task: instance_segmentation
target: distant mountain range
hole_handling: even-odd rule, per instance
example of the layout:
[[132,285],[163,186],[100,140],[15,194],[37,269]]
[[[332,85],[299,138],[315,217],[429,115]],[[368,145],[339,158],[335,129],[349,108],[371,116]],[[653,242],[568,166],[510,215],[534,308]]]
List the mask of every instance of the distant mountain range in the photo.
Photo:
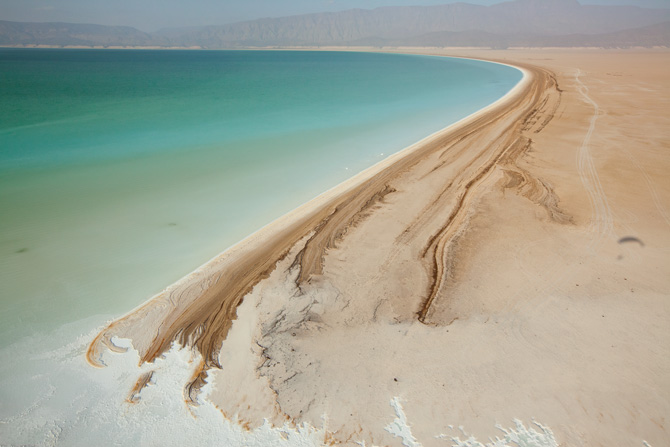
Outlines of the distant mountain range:
[[312,14],[270,19],[263,19],[218,26],[163,29],[154,33],[145,33],[134,28],[70,23],[31,23],[0,21],[0,46],[31,46],[36,45],[69,46],[193,47],[213,49],[254,47],[333,46],[465,46],[503,48],[513,46],[531,47],[568,46],[626,47],[635,46],[670,46],[670,9],[648,9],[631,6],[604,6],[582,5],[575,0],[515,0],[490,6],[484,6],[461,3],[433,6],[385,7],[372,10],[356,9],[341,12]]

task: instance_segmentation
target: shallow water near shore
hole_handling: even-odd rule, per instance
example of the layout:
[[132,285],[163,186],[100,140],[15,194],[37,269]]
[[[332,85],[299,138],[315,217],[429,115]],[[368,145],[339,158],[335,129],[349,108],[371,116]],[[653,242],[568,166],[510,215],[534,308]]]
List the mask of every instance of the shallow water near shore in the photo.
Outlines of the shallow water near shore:
[[[47,443],[55,439],[74,446],[68,428],[96,415],[79,414],[73,400],[101,397],[136,380],[121,372],[89,377],[82,352],[97,326],[129,310],[257,229],[365,168],[499,99],[521,79],[521,72],[510,67],[476,61],[421,56],[357,53],[301,52],[61,50],[0,50],[0,289],[0,358],[5,366],[0,371],[2,432],[12,433],[12,442]],[[118,429],[116,422],[96,428],[95,433]],[[69,380],[77,378],[85,393]]]
[[357,53],[53,50],[1,50],[0,55],[2,86],[0,92],[0,205],[4,211],[0,226],[0,280],[3,311],[0,317],[0,341],[5,343],[98,313],[123,313],[260,227],[361,170],[501,97],[522,77],[519,71],[509,67],[482,62],[432,57]]

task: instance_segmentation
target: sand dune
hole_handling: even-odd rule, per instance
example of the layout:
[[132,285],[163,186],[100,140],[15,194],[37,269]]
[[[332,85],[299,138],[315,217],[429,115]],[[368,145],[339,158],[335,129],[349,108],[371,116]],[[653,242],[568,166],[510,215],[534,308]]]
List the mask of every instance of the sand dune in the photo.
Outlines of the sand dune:
[[[277,423],[287,419],[319,426],[326,413],[332,441],[353,445],[358,441],[380,445],[402,445],[385,429],[391,397],[400,397],[415,436],[425,445],[446,445],[435,435],[453,433],[448,425],[462,425],[481,439],[494,434],[490,427],[514,419],[537,420],[552,427],[558,441],[571,446],[666,445],[670,440],[666,417],[670,412],[670,212],[669,150],[670,52],[575,50],[497,52],[473,50],[455,55],[507,62],[525,70],[525,80],[503,100],[388,159],[264,228],[104,330],[91,344],[87,357],[94,366],[115,335],[131,339],[143,362],[151,362],[177,341],[202,353],[203,363],[190,383],[185,384],[185,399],[193,404],[204,381],[214,377],[217,391],[209,397],[225,414],[257,427],[266,417]],[[129,399],[138,399],[150,376],[141,378]]]

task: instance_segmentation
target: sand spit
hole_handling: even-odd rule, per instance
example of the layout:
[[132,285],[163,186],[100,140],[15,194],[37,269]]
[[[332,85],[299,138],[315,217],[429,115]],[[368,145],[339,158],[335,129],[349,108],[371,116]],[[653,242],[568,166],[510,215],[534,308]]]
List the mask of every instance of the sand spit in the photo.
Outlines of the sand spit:
[[[217,356],[221,343],[225,338],[243,297],[260,281],[266,278],[276,265],[300,239],[310,234],[308,242],[298,254],[292,266],[298,266],[301,272],[297,285],[305,283],[314,275],[322,273],[322,260],[328,250],[377,203],[393,190],[387,185],[393,177],[415,164],[429,153],[440,150],[452,140],[464,138],[504,116],[504,126],[511,126],[519,116],[506,110],[522,108],[522,113],[532,108],[531,102],[537,99],[538,83],[532,81],[536,75],[529,72],[521,83],[511,92],[493,105],[399,153],[374,166],[274,222],[217,257],[125,317],[113,323],[95,339],[86,355],[90,363],[99,366],[98,351],[103,346],[112,347],[111,336],[118,335],[133,339],[143,362],[151,361],[171,347],[172,341],[178,341],[185,346],[194,346],[204,357],[203,372],[213,366],[220,367]],[[133,328],[133,322],[142,320],[141,328]],[[480,162],[490,153],[478,155]],[[151,329],[149,321],[159,326]]]
[[[448,446],[438,435],[457,436],[459,424],[480,439],[496,435],[494,424],[535,419],[551,427],[561,446],[667,445],[670,441],[667,417],[670,412],[670,185],[668,178],[670,134],[669,52],[577,50],[471,51],[453,55],[511,62],[527,73],[522,84],[500,102],[394,156],[264,228],[102,331],[89,347],[88,361],[100,366],[100,350],[113,347],[112,336],[131,339],[143,362],[151,362],[177,341],[202,353],[203,363],[186,388],[185,399],[192,402],[209,374],[216,385],[209,397],[223,413],[259,427],[265,417],[280,425],[285,419],[321,426],[326,414],[331,441],[348,445],[402,445],[400,440],[384,429],[389,420],[389,400],[398,395],[415,438],[424,446]],[[131,393],[132,400],[141,399],[143,376]]]

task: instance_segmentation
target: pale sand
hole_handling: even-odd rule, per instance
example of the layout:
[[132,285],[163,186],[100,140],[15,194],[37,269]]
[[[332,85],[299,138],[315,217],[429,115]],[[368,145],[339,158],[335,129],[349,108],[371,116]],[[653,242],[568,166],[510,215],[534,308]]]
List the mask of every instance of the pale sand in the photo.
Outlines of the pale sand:
[[[642,439],[656,447],[669,444],[670,384],[670,138],[670,53],[666,51],[534,50],[448,52],[453,55],[507,61],[527,68],[526,83],[493,107],[404,151],[266,227],[103,331],[92,344],[87,358],[95,365],[99,351],[115,335],[131,338],[144,360],[151,361],[177,339],[195,346],[206,358],[203,369],[215,378],[216,390],[210,398],[225,413],[257,426],[267,416],[277,423],[285,418],[321,426],[324,413],[334,441],[400,445],[384,428],[394,416],[388,402],[399,395],[415,436],[426,446],[450,445],[434,437],[440,433],[455,434],[447,425],[461,425],[480,439],[497,434],[494,424],[510,425],[512,417],[550,425],[560,443],[569,446],[642,446]],[[206,376],[203,372],[187,388],[192,398]],[[132,392],[132,399],[141,398],[141,381]],[[645,243],[617,242],[628,235]]]

